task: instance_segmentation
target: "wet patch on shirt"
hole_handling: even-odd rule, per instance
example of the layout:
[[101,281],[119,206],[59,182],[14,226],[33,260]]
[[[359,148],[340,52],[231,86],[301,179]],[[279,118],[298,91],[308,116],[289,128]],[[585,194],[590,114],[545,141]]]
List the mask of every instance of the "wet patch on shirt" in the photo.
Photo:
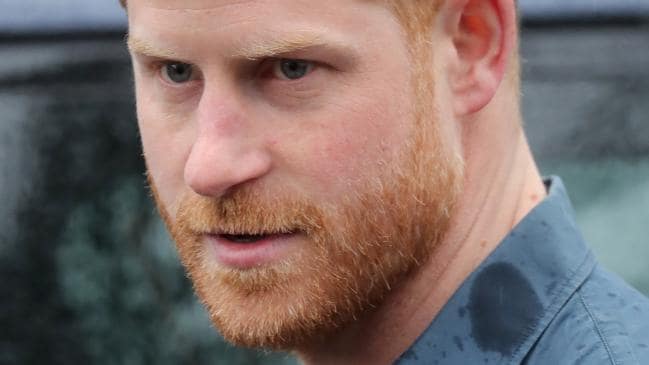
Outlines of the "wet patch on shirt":
[[464,351],[464,346],[462,341],[460,337],[458,336],[454,336],[453,339],[453,341],[459,350],[462,352]]
[[458,315],[460,318],[464,318],[466,314],[466,308],[462,307],[458,308]]
[[529,280],[512,264],[500,262],[485,267],[477,276],[472,286],[467,310],[470,316],[472,328],[472,337],[483,351],[494,351],[504,355],[510,355],[521,341],[525,330],[535,325],[540,318],[543,307]]

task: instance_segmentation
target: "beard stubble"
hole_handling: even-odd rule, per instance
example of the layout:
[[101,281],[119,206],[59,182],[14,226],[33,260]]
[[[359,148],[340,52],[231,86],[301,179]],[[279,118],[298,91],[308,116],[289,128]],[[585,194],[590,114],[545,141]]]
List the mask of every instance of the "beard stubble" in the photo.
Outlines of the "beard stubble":
[[[447,231],[451,212],[461,187],[461,160],[439,136],[434,110],[423,110],[433,98],[429,88],[419,88],[413,136],[404,143],[400,153],[377,174],[365,178],[363,183],[334,202],[319,203],[307,196],[254,184],[238,187],[227,195],[216,198],[201,196],[187,189],[181,200],[174,222],[157,196],[154,181],[150,182],[156,204],[175,242],[182,261],[194,285],[194,289],[207,310],[213,323],[226,340],[239,346],[277,350],[294,350],[326,339],[378,307],[395,286],[408,279],[419,266],[428,262],[432,253]],[[303,239],[297,252],[284,260],[259,267],[244,269],[225,268],[216,263],[200,232],[239,232],[297,232]]]

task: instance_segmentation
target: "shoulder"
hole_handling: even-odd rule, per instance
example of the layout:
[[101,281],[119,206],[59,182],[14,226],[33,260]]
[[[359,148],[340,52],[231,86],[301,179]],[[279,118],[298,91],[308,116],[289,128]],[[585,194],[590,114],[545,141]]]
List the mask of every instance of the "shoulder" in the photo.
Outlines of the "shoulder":
[[617,365],[636,364],[649,364],[649,300],[618,277],[597,265],[591,274],[575,292],[551,322],[526,358],[525,363],[530,364],[613,364]]

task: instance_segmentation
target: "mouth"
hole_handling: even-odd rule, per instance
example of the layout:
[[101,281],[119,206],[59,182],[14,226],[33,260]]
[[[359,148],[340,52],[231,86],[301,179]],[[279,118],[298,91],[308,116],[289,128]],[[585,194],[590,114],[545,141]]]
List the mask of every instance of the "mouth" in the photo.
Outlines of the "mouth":
[[225,240],[229,241],[233,243],[246,244],[255,243],[267,239],[274,235],[266,234],[220,234],[219,237]]
[[240,244],[251,244],[258,243],[262,241],[271,240],[277,238],[285,237],[294,235],[296,233],[292,231],[287,231],[285,232],[279,232],[257,233],[220,233],[209,235],[211,236],[231,243]]
[[245,269],[275,262],[289,255],[297,249],[300,241],[300,236],[297,232],[289,231],[284,232],[267,232],[257,233],[243,232],[213,233],[206,236],[210,249],[218,262],[225,266],[240,269]]

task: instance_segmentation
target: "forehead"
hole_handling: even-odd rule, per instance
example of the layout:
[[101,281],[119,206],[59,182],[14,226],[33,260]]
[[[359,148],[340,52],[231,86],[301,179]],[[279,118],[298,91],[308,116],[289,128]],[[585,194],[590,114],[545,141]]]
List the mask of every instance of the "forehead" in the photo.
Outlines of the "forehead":
[[172,42],[175,50],[185,45],[195,51],[205,49],[229,51],[242,44],[249,44],[260,39],[268,39],[279,36],[303,40],[347,42],[359,45],[380,41],[382,37],[400,35],[400,26],[389,9],[379,1],[359,0],[328,0],[324,1],[302,0],[191,0],[187,1],[167,0],[128,0],[129,30],[131,36],[161,45]]
[[330,5],[341,10],[349,10],[353,8],[361,9],[360,5],[369,6],[380,6],[384,8],[389,8],[394,5],[394,1],[382,0],[330,0],[326,2],[318,2],[307,0],[181,0],[124,0],[123,3],[129,7],[135,5],[164,10],[202,11],[215,11],[231,9],[239,10],[246,9],[254,9],[257,7],[272,7],[280,9],[287,7],[296,10],[308,8],[313,9],[315,8],[320,9],[324,5]]

